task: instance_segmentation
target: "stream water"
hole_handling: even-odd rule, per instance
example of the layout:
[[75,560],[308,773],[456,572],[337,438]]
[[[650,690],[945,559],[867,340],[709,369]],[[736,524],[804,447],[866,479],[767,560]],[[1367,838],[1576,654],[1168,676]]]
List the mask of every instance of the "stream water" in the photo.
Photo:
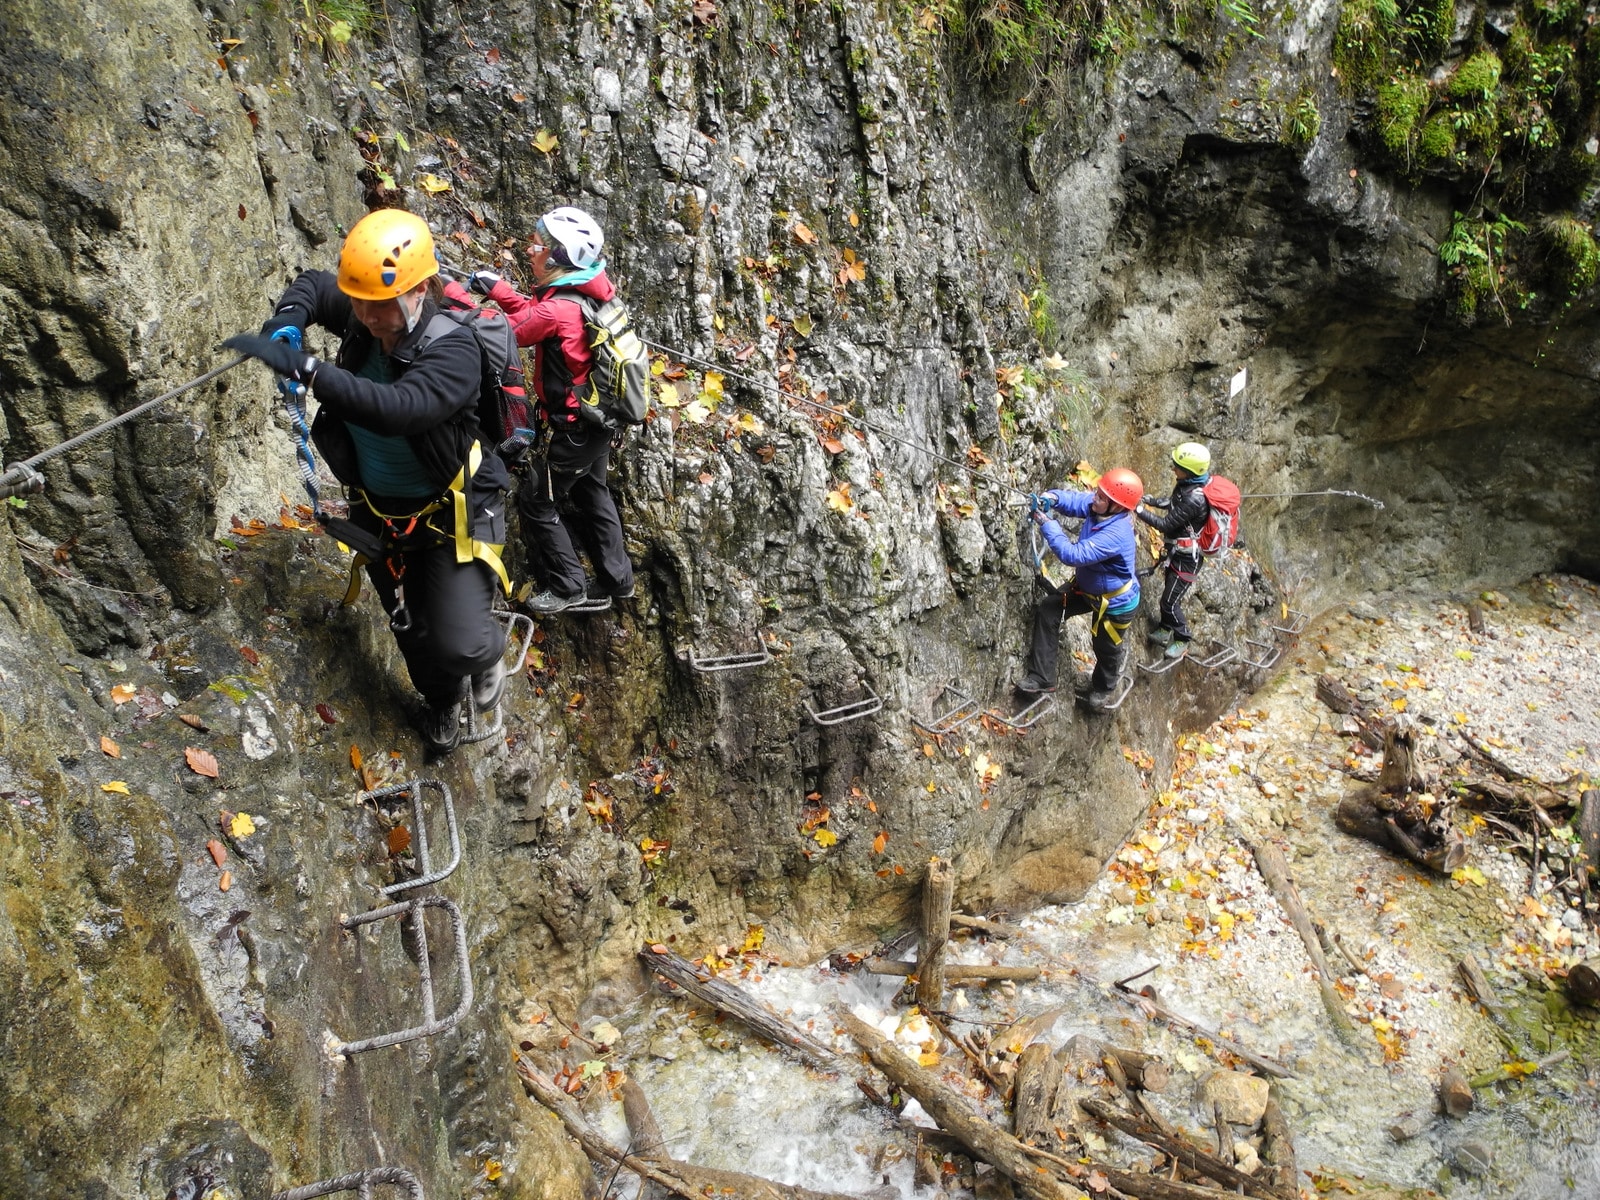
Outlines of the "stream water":
[[[1057,1047],[1076,1032],[1163,1055],[1175,1080],[1158,1102],[1175,1124],[1210,1131],[1193,1099],[1196,1083],[1219,1064],[1193,1036],[1144,1018],[1109,983],[1148,968],[1163,1005],[1295,1069],[1281,1087],[1305,1190],[1370,1193],[1415,1188],[1461,1197],[1600,1197],[1600,1105],[1594,1080],[1600,1053],[1594,1014],[1570,1011],[1549,976],[1593,948],[1592,935],[1546,878],[1530,889],[1528,865],[1473,827],[1468,870],[1453,879],[1423,878],[1416,868],[1335,830],[1328,815],[1348,781],[1336,767],[1351,745],[1311,694],[1320,670],[1371,678],[1381,697],[1420,716],[1434,737],[1468,724],[1529,771],[1564,763],[1593,771],[1600,742],[1600,700],[1592,693],[1600,606],[1592,587],[1563,581],[1557,605],[1543,582],[1507,601],[1495,615],[1504,643],[1470,641],[1462,613],[1426,606],[1379,621],[1325,620],[1306,632],[1300,651],[1244,711],[1183,742],[1173,780],[1151,783],[1151,809],[1084,899],[1015,919],[1024,934],[1010,940],[954,942],[956,960],[1042,966],[1039,982],[959,990],[946,997],[954,1027],[982,1032],[1059,1005],[1063,1012],[1042,1038]],[[650,1097],[675,1157],[829,1191],[914,1196],[909,1138],[855,1087],[868,1073],[828,1013],[840,1004],[898,1037],[912,1054],[938,1041],[899,999],[903,981],[822,965],[777,965],[755,952],[736,957],[725,973],[847,1057],[837,1076],[808,1069],[690,1001],[658,999],[609,1019],[619,1032],[614,1055]],[[1298,940],[1234,832],[1245,827],[1283,842],[1306,900],[1363,963],[1338,984],[1358,1032],[1348,1043],[1335,1036]],[[1525,1078],[1477,1088],[1478,1109],[1459,1121],[1436,1114],[1435,1086],[1446,1063],[1471,1075],[1566,1049],[1571,1057]],[[1454,966],[1468,950],[1484,962],[1509,1011],[1501,1032],[1460,991]],[[1009,1124],[953,1046],[943,1042],[942,1077]],[[629,1141],[619,1105],[596,1093],[585,1105],[617,1145]],[[1095,1156],[1133,1164],[1150,1158],[1147,1149],[1108,1131]],[[1400,1142],[1388,1131],[1408,1112],[1421,1132]],[[1516,686],[1496,681],[1493,667],[1515,661]],[[945,1186],[958,1192],[972,1180],[954,1163]],[[1544,705],[1549,725],[1527,722]]]

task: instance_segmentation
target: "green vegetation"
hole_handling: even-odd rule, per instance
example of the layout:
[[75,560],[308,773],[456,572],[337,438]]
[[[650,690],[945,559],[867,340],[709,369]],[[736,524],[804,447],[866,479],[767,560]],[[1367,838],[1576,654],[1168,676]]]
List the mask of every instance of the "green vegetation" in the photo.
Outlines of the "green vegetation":
[[1454,189],[1462,209],[1438,252],[1451,283],[1451,308],[1470,323],[1489,306],[1505,317],[1541,294],[1569,298],[1599,282],[1594,237],[1579,217],[1600,173],[1587,141],[1600,119],[1600,36],[1580,0],[1514,0],[1492,28],[1475,22],[1464,29],[1465,45],[1454,43],[1456,5],[1450,0],[1346,0],[1333,47],[1337,73],[1345,90],[1370,102],[1364,133],[1381,161],[1415,184],[1426,178]]
[[1308,92],[1301,95],[1287,113],[1282,139],[1291,146],[1305,146],[1314,141],[1321,128],[1321,116],[1314,96]]

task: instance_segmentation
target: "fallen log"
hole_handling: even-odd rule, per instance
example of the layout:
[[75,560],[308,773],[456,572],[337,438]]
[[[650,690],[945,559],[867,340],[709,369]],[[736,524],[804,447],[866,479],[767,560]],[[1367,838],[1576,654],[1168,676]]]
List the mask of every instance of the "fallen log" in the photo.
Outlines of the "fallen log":
[[1113,1056],[1120,1065],[1129,1085],[1140,1090],[1158,1094],[1164,1092],[1171,1082],[1170,1068],[1159,1058],[1142,1052],[1106,1044],[1103,1051]]
[[1023,1194],[1036,1200],[1080,1200],[1082,1193],[1062,1182],[1034,1160],[1016,1138],[1000,1130],[974,1111],[967,1100],[900,1051],[879,1031],[841,1007],[835,1011],[842,1025],[873,1062],[897,1087],[912,1096],[943,1129],[960,1139],[975,1155],[999,1169],[1017,1183]]
[[1458,972],[1472,997],[1494,1016],[1500,1015],[1504,1009],[1473,953],[1468,952],[1457,965]]
[[1059,1148],[1060,1140],[1055,1133],[1054,1114],[1056,1094],[1061,1083],[1062,1071],[1049,1046],[1035,1042],[1024,1049],[1018,1060],[1013,1102],[1013,1132],[1018,1139],[1048,1148]]
[[1119,1111],[1102,1101],[1090,1099],[1080,1102],[1083,1108],[1094,1116],[1130,1136],[1161,1149],[1185,1167],[1206,1176],[1231,1189],[1243,1188],[1246,1193],[1267,1200],[1291,1200],[1279,1194],[1271,1184],[1239,1171],[1208,1152],[1197,1147],[1180,1136],[1166,1134],[1149,1123]]
[[1267,1106],[1263,1116],[1263,1159],[1271,1168],[1271,1180],[1274,1187],[1280,1194],[1289,1197],[1298,1196],[1298,1171],[1292,1138],[1279,1101],[1279,1090],[1276,1084],[1270,1084]]
[[955,927],[982,933],[991,937],[1006,939],[1021,936],[1023,932],[1020,928],[999,921],[953,912],[950,917],[950,924]]
[[[1458,735],[1474,755],[1508,782],[1528,785],[1549,794],[1563,807],[1570,807],[1573,801],[1552,785],[1518,770],[1505,762],[1464,730],[1457,730]],[[1546,830],[1553,829],[1554,825],[1543,805],[1528,799]]]
[[1255,840],[1243,839],[1254,855],[1260,874],[1286,914],[1304,944],[1314,970],[1324,1006],[1337,1031],[1349,1042],[1357,1038],[1354,1024],[1344,1008],[1344,1002],[1333,986],[1334,976],[1325,957],[1312,920],[1292,878],[1282,853],[1275,844],[1263,838]]
[[690,962],[671,952],[647,947],[637,955],[648,968],[708,1005],[734,1018],[774,1044],[794,1052],[811,1064],[823,1069],[832,1069],[838,1066],[834,1052],[788,1022],[762,1001],[746,994],[731,982],[697,970]]
[[1580,868],[1582,873],[1581,880],[1585,896],[1592,895],[1597,889],[1597,882],[1600,878],[1600,790],[1588,789],[1582,793],[1580,812],[1576,825],[1582,855]]
[[949,937],[950,916],[954,885],[954,874],[949,859],[935,857],[929,861],[922,891],[921,925],[917,956],[916,982],[916,1001],[924,1009],[940,1009],[943,1005],[944,982],[943,958]]
[[1012,1094],[1012,1085],[993,1071],[984,1053],[968,1040],[952,1030],[933,1011],[925,1011],[924,1016],[930,1024],[941,1036],[961,1050],[963,1054],[985,1078],[1003,1102]]
[[1115,989],[1117,994],[1149,1017],[1162,1020],[1226,1050],[1267,1075],[1276,1078],[1296,1078],[1295,1073],[1287,1066],[1273,1059],[1263,1056],[1201,1024],[1174,1012],[1150,997],[1123,989]]
[[1159,1175],[1128,1172],[1099,1162],[1092,1162],[1087,1165],[1089,1172],[1100,1172],[1113,1189],[1139,1200],[1236,1200],[1238,1193],[1169,1179]]
[[[952,986],[1003,981],[1033,981],[1041,978],[1042,970],[1037,967],[987,965],[950,965],[942,968],[943,981]],[[863,961],[862,968],[872,974],[903,977],[920,976],[921,964],[874,958]]]
[[[629,1151],[650,1161],[666,1157],[666,1140],[646,1095],[633,1077],[625,1075],[618,1086],[623,1105],[625,1121],[629,1132]],[[661,1200],[667,1190],[660,1184],[642,1177],[638,1200]]]
[[1144,1094],[1134,1091],[1128,1081],[1119,1061],[1114,1055],[1103,1049],[1101,1057],[1101,1065],[1107,1076],[1134,1110],[1142,1113],[1147,1120],[1163,1134],[1170,1137],[1176,1136],[1177,1132]]
[[561,1120],[566,1129],[591,1158],[605,1158],[687,1200],[705,1200],[706,1195],[735,1195],[744,1200],[858,1200],[845,1194],[819,1192],[737,1172],[702,1167],[662,1157],[649,1158],[614,1147],[585,1120],[573,1099],[533,1068],[524,1058],[518,1056],[515,1068],[529,1094]]

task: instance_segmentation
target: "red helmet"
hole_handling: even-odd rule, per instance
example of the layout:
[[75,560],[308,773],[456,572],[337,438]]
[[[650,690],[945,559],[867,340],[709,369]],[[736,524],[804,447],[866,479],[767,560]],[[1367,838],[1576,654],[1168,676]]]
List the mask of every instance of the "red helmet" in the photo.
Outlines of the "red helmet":
[[1097,491],[1112,503],[1126,509],[1134,509],[1142,501],[1144,490],[1142,482],[1138,475],[1126,468],[1117,467],[1107,471],[1099,480]]

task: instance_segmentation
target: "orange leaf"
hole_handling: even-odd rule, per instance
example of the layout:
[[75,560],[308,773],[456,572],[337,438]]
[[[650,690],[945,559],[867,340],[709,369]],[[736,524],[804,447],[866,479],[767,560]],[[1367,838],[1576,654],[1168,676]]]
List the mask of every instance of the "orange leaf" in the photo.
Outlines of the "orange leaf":
[[796,239],[805,244],[810,245],[815,244],[817,240],[816,234],[802,222],[797,222],[792,231]]
[[228,854],[225,846],[218,839],[211,839],[206,843],[206,847],[217,867],[222,867],[227,860]]
[[202,732],[209,732],[208,728],[200,717],[193,714],[181,713],[177,716],[182,722],[189,726]]
[[101,736],[100,741],[100,748],[102,753],[111,758],[121,758],[121,751],[117,744],[111,739],[105,736]]
[[872,852],[875,854],[882,854],[887,844],[888,836],[887,831],[880,831],[873,840],[872,845]]
[[230,890],[232,883],[232,875],[230,871],[224,870],[219,879],[219,891],[226,892]]
[[361,769],[363,761],[363,755],[358,745],[352,744],[350,748],[350,752],[349,756],[352,769],[359,771]]
[[388,830],[387,841],[388,851],[391,856],[396,856],[404,852],[411,846],[412,836],[408,828],[402,825],[398,825]]
[[120,705],[132,699],[136,692],[136,688],[130,684],[117,684],[110,689],[110,694],[115,704]]
[[185,752],[186,763],[193,772],[208,778],[218,778],[219,772],[216,757],[206,750],[192,747],[186,747]]
[[251,647],[247,645],[243,645],[239,647],[239,654],[253,667],[259,665],[260,657],[258,653]]

